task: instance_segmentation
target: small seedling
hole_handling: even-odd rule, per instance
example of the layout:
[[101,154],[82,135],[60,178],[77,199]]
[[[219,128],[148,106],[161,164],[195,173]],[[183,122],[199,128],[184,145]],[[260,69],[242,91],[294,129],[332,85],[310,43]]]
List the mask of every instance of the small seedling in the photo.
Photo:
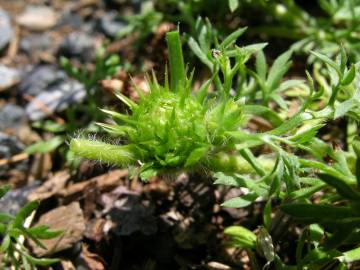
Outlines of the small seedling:
[[[16,267],[14,269],[36,270],[38,267],[50,265],[59,261],[57,259],[47,258],[37,258],[32,256],[24,243],[23,239],[30,240],[42,248],[46,249],[41,240],[54,238],[62,234],[62,231],[52,231],[46,226],[28,227],[24,225],[27,218],[40,206],[38,201],[30,202],[20,209],[16,215],[12,215],[7,213],[0,213],[0,233],[2,237],[2,240],[0,248],[1,262],[1,269],[8,266]],[[0,200],[12,187],[8,185],[0,186]]]

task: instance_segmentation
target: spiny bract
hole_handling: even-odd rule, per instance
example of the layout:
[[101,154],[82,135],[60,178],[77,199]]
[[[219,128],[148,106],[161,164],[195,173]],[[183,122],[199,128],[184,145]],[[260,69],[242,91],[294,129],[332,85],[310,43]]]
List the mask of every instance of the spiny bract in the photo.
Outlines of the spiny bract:
[[[125,139],[128,145],[113,145],[101,142],[82,139],[73,139],[70,144],[71,150],[80,156],[87,158],[124,166],[128,165],[141,164],[140,175],[144,180],[159,173],[167,173],[187,169],[195,169],[201,167],[209,167],[211,157],[219,152],[233,149],[234,144],[227,132],[237,131],[243,123],[243,116],[240,103],[228,94],[222,93],[212,99],[206,98],[211,81],[206,81],[195,95],[191,93],[191,80],[184,77],[172,76],[171,88],[166,75],[164,86],[159,85],[155,76],[149,82],[150,93],[145,94],[138,90],[140,100],[138,104],[121,94],[116,95],[131,109],[131,114],[122,114],[114,111],[102,110],[113,118],[115,124],[99,124],[106,130],[114,135]],[[182,64],[182,56],[178,31],[169,34],[175,38],[179,52],[177,60],[181,59],[180,64],[170,62],[172,73],[186,74],[176,68]]]

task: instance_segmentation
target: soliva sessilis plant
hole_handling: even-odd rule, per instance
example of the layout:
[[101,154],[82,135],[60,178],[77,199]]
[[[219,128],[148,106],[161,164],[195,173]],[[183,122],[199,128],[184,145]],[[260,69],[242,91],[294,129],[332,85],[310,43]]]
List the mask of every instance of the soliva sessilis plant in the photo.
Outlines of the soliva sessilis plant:
[[[192,91],[193,72],[187,78],[184,66],[179,33],[175,31],[167,34],[169,52],[171,83],[166,77],[164,85],[160,85],[154,76],[149,80],[150,92],[145,94],[138,90],[140,98],[138,104],[118,92],[119,99],[126,104],[131,112],[125,114],[109,110],[102,110],[112,117],[112,123],[100,124],[112,137],[121,138],[121,145],[75,137],[70,143],[70,149],[79,156],[121,166],[136,166],[141,178],[146,180],[156,175],[173,174],[183,171],[213,172],[216,184],[245,188],[245,195],[223,202],[226,207],[246,207],[256,200],[264,201],[263,226],[254,231],[236,225],[225,230],[233,245],[247,250],[255,270],[264,261],[266,267],[273,265],[279,269],[347,269],[350,263],[360,259],[359,241],[360,237],[360,143],[352,133],[347,133],[347,151],[332,147],[317,136],[318,131],[334,119],[342,118],[350,130],[357,131],[360,118],[360,77],[358,73],[359,64],[349,64],[344,48],[335,61],[320,53],[312,53],[323,65],[323,75],[315,79],[307,72],[307,80],[283,80],[290,66],[291,51],[281,54],[269,68],[262,50],[266,44],[256,44],[238,48],[236,41],[246,29],[239,29],[220,42],[208,22],[197,21],[197,28],[200,35],[196,38],[188,38],[188,44],[195,54],[211,70],[211,76],[196,92]],[[300,229],[295,254],[290,255],[292,261],[284,264],[282,240],[295,225]],[[248,128],[247,123],[256,116],[268,121],[267,131],[255,131]],[[297,110],[290,116],[287,111],[289,101],[300,88],[298,99],[300,103]],[[256,53],[254,69],[247,62]],[[269,154],[261,154],[264,146],[268,149]]]

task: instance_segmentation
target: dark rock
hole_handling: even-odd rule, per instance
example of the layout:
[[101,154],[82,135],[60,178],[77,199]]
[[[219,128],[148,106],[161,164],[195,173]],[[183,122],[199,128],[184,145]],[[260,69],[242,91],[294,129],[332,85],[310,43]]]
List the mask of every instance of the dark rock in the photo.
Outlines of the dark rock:
[[40,182],[36,181],[29,185],[22,187],[22,188],[10,190],[4,197],[0,199],[0,212],[3,212],[8,213],[14,215],[28,202],[27,198],[31,191],[35,189],[36,187],[40,185]]
[[112,198],[103,198],[103,201],[112,201],[115,199],[113,206],[108,212],[108,213],[112,220],[115,224],[114,232],[118,235],[124,236],[132,234],[136,232],[140,232],[146,235],[151,235],[155,234],[157,230],[157,226],[156,219],[152,214],[153,210],[151,207],[146,207],[141,201],[140,195],[134,192],[128,190],[124,187],[120,187],[115,190],[111,193]]
[[26,113],[30,120],[39,120],[44,118],[51,113],[63,111],[71,105],[76,103],[80,103],[84,99],[86,95],[86,91],[83,85],[76,81],[71,79],[67,79],[59,82],[47,88],[47,90],[42,92],[33,99],[31,101],[26,107]]
[[178,177],[175,182],[175,195],[177,199],[188,215],[192,216],[192,217],[201,219],[209,207],[214,204],[215,200],[214,187],[210,184],[206,184],[204,180],[200,178],[201,176],[195,174],[190,176]]
[[108,13],[101,17],[99,25],[100,26],[100,30],[106,35],[111,38],[115,38],[120,31],[126,27],[127,23],[118,19],[117,18],[117,13],[113,12],[112,13]]
[[6,104],[6,105],[0,108],[0,130],[4,130],[10,128],[14,129],[19,127],[25,120],[25,112],[23,108],[16,105],[10,104]]
[[10,17],[9,16],[4,10],[0,9],[0,50],[4,49],[13,37],[13,29],[11,23]]
[[83,24],[83,20],[81,16],[75,13],[69,12],[62,14],[57,25],[57,27],[62,27],[66,26],[70,27],[74,29],[80,29]]
[[62,71],[53,66],[49,65],[41,65],[36,67],[26,74],[23,79],[18,86],[18,90],[19,94],[25,95],[35,96],[46,90],[49,85],[58,83],[58,82],[63,80],[67,78],[66,74]]
[[[131,1],[126,1],[128,5],[129,3],[135,13],[139,13],[141,9],[141,5],[143,0],[129,0]],[[124,1],[122,0],[104,0],[106,4],[110,7],[114,7],[115,8],[124,4]]]
[[[7,89],[13,86],[19,82],[20,80],[20,72],[16,69],[8,67],[4,65],[0,65],[0,91],[6,90]],[[0,31],[0,35],[1,37],[1,33]]]
[[[20,153],[24,150],[25,146],[15,137],[10,136],[4,133],[0,132],[0,159],[8,159],[15,155]],[[17,169],[22,170],[26,170],[27,168],[27,163],[28,162],[25,161],[14,164],[6,165],[0,167],[0,178],[7,175],[7,170],[11,167],[15,165]]]
[[34,51],[44,51],[50,48],[52,42],[48,34],[47,33],[41,34],[36,34],[38,33],[34,34],[33,34],[26,36],[21,40],[20,45],[20,49],[24,52],[30,55],[34,53]]
[[71,32],[65,39],[60,46],[58,53],[60,56],[64,56],[70,58],[76,58],[82,61],[91,61],[91,60],[95,54],[95,39],[91,36],[83,32]]

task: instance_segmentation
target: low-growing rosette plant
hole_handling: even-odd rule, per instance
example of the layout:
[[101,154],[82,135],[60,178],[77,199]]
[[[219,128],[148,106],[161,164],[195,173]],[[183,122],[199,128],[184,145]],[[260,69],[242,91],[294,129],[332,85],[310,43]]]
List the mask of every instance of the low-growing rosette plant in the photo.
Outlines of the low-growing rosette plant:
[[228,133],[232,131],[236,131],[244,124],[244,115],[241,102],[230,96],[229,92],[222,91],[220,95],[211,99],[205,98],[210,85],[210,80],[204,83],[196,94],[192,94],[192,78],[186,78],[181,49],[180,37],[178,32],[169,32],[167,38],[170,53],[171,85],[166,77],[164,86],[160,85],[154,75],[152,81],[149,80],[150,92],[144,95],[139,89],[140,100],[137,104],[118,92],[118,97],[131,109],[131,114],[123,114],[108,110],[101,110],[112,117],[114,124],[99,124],[113,135],[126,139],[127,145],[113,145],[103,142],[84,139],[72,139],[70,143],[71,150],[83,157],[122,166],[127,165],[140,165],[140,174],[143,179],[147,179],[159,173],[166,173],[187,169],[210,168],[212,163],[217,162],[215,158],[219,153],[233,149],[234,143]]
[[[197,91],[193,91],[192,80],[194,72],[187,78],[184,66],[179,33],[175,31],[167,34],[169,52],[171,83],[166,73],[164,85],[160,85],[155,77],[148,79],[150,92],[146,94],[138,90],[140,98],[138,104],[118,92],[119,99],[128,106],[130,112],[125,114],[109,110],[102,110],[112,118],[112,123],[99,124],[113,137],[118,138],[124,144],[116,144],[84,138],[73,138],[70,143],[71,150],[78,156],[121,166],[135,166],[139,168],[140,177],[145,180],[157,175],[177,173],[181,171],[210,171],[218,184],[239,188],[245,191],[241,196],[225,201],[222,206],[237,208],[247,207],[256,200],[264,203],[263,225],[252,231],[241,226],[231,226],[224,231],[233,246],[247,250],[254,269],[274,266],[278,269],[348,269],[349,265],[360,259],[359,241],[360,237],[360,147],[357,139],[360,103],[360,86],[359,63],[350,65],[345,49],[341,48],[337,59],[333,60],[321,53],[311,52],[322,63],[321,74],[315,74],[315,79],[306,71],[307,80],[283,79],[291,65],[291,50],[282,54],[269,66],[262,50],[267,44],[254,44],[242,47],[236,46],[236,41],[246,29],[238,29],[220,42],[209,22],[197,21],[198,38],[188,37],[188,45],[194,53],[211,72],[211,78],[203,83]],[[344,137],[345,148],[341,149],[326,142],[317,134],[332,121],[342,119],[347,131]],[[287,263],[283,256],[283,239],[289,233],[298,238],[295,255],[291,253]],[[251,119],[259,121],[260,117],[265,130],[250,129],[248,124]],[[289,105],[295,98],[299,103],[297,110],[290,115],[288,111]],[[255,53],[254,70],[250,68],[246,61]],[[265,148],[267,154],[262,153]]]

